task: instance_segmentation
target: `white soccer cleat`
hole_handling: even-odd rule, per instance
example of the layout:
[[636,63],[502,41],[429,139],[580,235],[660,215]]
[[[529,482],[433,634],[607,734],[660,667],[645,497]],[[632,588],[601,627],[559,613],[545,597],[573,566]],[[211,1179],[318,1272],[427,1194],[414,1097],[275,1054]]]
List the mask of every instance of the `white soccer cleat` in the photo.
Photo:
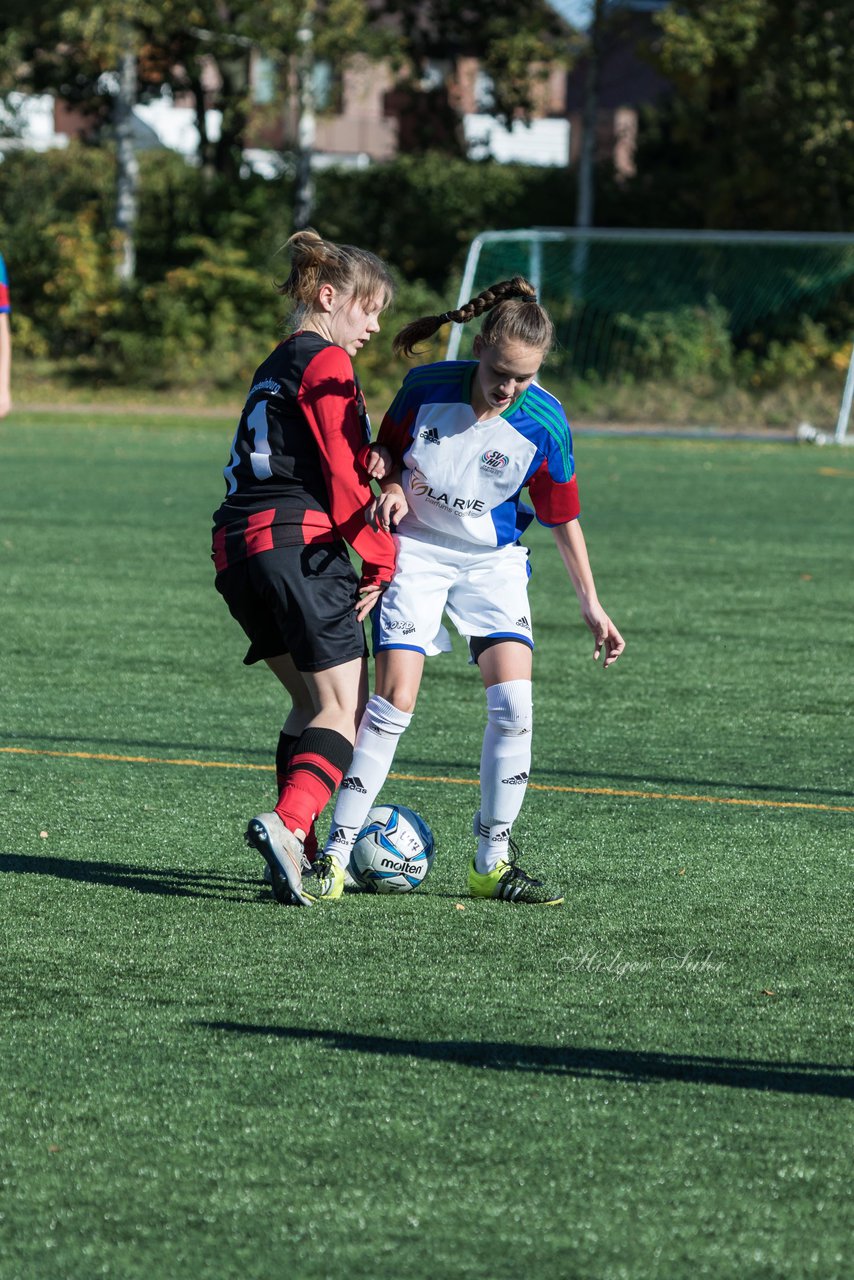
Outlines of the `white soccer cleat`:
[[302,842],[284,824],[278,814],[273,812],[259,815],[251,820],[245,834],[245,841],[264,858],[270,873],[273,893],[279,903],[303,906],[313,906],[312,899],[303,892],[302,873],[309,865],[304,855]]

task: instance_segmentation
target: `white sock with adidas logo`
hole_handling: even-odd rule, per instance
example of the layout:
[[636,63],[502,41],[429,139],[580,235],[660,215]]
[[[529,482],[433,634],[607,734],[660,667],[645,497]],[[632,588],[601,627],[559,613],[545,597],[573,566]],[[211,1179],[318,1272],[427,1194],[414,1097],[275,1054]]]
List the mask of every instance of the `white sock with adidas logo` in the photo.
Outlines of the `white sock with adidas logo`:
[[480,767],[481,804],[475,869],[481,874],[486,874],[507,858],[510,830],[521,809],[527,786],[531,763],[532,737],[532,684],[530,680],[514,680],[491,686],[486,690],[488,718],[484,733]]
[[412,714],[401,711],[375,693],[368,701],[356,738],[352,761],[339,789],[324,853],[331,856],[346,870],[355,839],[390,771],[399,738],[411,722]]

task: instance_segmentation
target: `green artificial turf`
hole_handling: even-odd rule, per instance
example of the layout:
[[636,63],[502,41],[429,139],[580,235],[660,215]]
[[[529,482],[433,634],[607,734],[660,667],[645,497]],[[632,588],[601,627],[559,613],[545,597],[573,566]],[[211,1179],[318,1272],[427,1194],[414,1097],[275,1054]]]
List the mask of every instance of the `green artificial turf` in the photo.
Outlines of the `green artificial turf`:
[[221,495],[232,424],[19,414],[0,428],[4,456],[2,562],[3,691],[1,860],[4,926],[0,1218],[0,1277],[30,1280],[433,1277],[550,1278],[845,1277],[850,1274],[850,864],[852,823],[850,569],[854,464],[844,452],[755,444],[579,438],[576,442],[585,527],[602,599],[629,641],[623,660],[603,675],[547,530],[531,531],[536,652],[533,784],[515,832],[530,865],[567,892],[563,909],[519,909],[464,896],[484,697],[462,650],[429,662],[419,706],[384,795],[421,811],[437,835],[436,867],[421,890],[400,899],[357,895],[309,912],[275,906],[241,837],[247,819],[273,801],[272,752],[286,706],[269,672],[242,667],[244,641],[213,588],[208,520]]

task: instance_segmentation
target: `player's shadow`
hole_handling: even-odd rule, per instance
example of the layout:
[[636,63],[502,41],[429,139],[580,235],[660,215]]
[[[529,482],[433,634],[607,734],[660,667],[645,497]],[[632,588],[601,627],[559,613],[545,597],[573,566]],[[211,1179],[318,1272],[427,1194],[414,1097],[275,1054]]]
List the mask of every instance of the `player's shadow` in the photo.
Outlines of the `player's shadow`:
[[148,870],[138,865],[60,858],[48,855],[34,856],[0,852],[0,874],[32,874],[96,885],[105,885],[147,894],[214,899],[224,901],[246,902],[255,900],[261,887],[260,882],[252,883],[248,877],[228,875],[209,870],[158,867]]
[[331,1050],[445,1062],[473,1068],[581,1078],[593,1078],[638,1084],[672,1081],[785,1093],[854,1098],[854,1076],[839,1064],[787,1063],[573,1046],[527,1045],[501,1041],[451,1041],[400,1040],[387,1037],[293,1027],[220,1021],[196,1023],[205,1029],[233,1034],[275,1037],[285,1041],[317,1040]]

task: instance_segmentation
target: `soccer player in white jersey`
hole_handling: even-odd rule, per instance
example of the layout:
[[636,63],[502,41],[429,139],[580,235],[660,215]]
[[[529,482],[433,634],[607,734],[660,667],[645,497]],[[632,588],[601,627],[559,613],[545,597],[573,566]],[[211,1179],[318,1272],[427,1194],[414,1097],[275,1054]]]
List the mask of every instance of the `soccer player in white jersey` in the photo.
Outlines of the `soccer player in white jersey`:
[[[388,449],[396,466],[385,481],[372,518],[377,529],[394,529],[399,552],[394,578],[376,605],[373,617],[376,688],[362,719],[351,764],[338,794],[323,866],[332,898],[347,865],[354,840],[388,775],[399,738],[411,721],[426,656],[451,648],[441,620],[444,611],[467,641],[485,686],[487,714],[480,764],[480,807],[473,820],[477,846],[467,876],[471,895],[515,903],[560,904],[563,895],[521,868],[510,830],[521,809],[531,765],[533,640],[527,592],[528,552],[518,541],[533,517],[550,527],[594,641],[593,657],[609,668],[624,650],[624,640],[598,600],[581,526],[570,429],[559,401],[534,381],[554,338],[552,322],[527,281],[518,277],[491,286],[458,310],[414,321],[395,337],[395,351],[407,354],[447,322],[465,323],[483,314],[482,329],[474,341],[474,360],[429,364],[410,371],[383,421],[377,441]],[[535,512],[519,501],[526,486]],[[311,888],[316,899],[325,896],[325,884]]]

